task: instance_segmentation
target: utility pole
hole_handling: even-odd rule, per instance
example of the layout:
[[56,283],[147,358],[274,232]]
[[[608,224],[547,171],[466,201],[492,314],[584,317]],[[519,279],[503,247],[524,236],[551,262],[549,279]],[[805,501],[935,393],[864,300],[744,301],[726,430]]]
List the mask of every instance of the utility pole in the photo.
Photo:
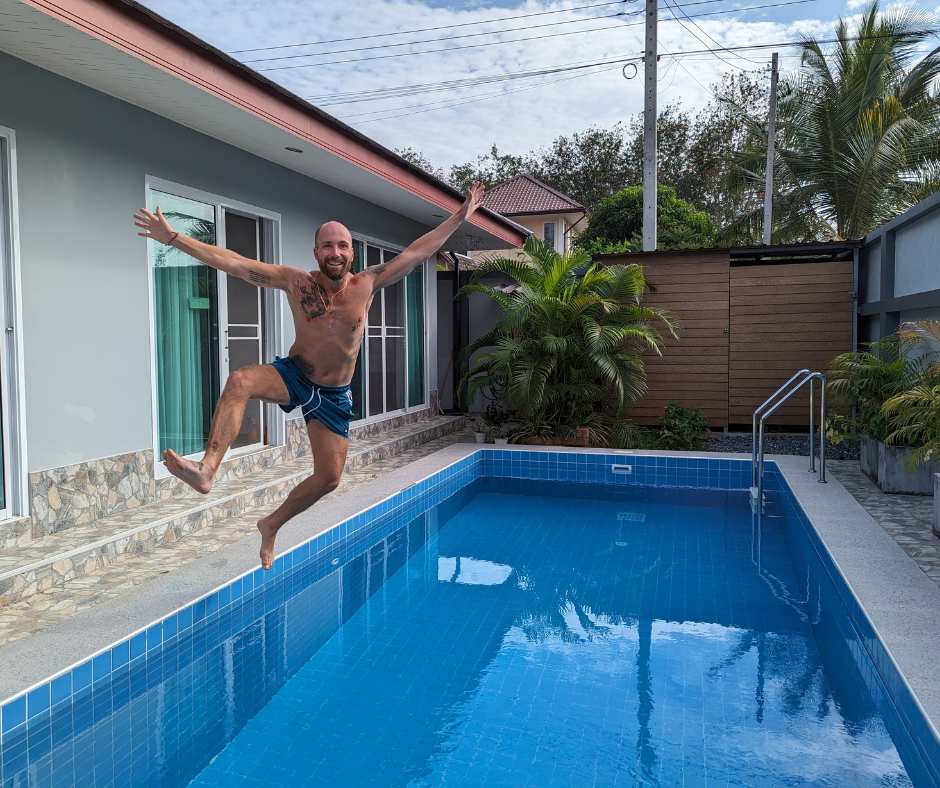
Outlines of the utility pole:
[[643,198],[643,251],[655,251],[657,247],[657,40],[658,0],[646,0],[645,9],[646,26],[644,62],[645,68],[644,137]]
[[764,217],[763,226],[763,245],[771,245],[773,200],[775,153],[776,129],[776,116],[778,69],[778,53],[774,52],[772,56],[771,71],[771,81],[767,133],[767,158],[765,172]]

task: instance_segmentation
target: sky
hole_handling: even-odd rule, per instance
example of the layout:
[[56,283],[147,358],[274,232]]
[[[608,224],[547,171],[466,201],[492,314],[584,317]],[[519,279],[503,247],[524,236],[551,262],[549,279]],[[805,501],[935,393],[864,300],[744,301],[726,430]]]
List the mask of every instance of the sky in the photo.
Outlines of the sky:
[[[458,0],[306,0],[144,0],[149,7],[391,149],[416,148],[440,169],[475,159],[495,143],[502,152],[521,154],[550,144],[555,138],[594,126],[609,128],[643,110],[643,73],[621,63],[643,52],[643,0],[608,3],[601,0],[462,2]],[[866,0],[659,0],[659,54],[713,48],[795,41],[804,36],[831,37],[836,19],[858,15]],[[659,105],[676,104],[693,113],[708,101],[710,86],[728,72],[768,70],[771,48],[731,53],[661,57],[659,65]],[[436,92],[375,98],[365,91],[479,78],[617,60],[622,62],[528,78],[452,86]],[[797,49],[780,47],[781,72],[793,71],[799,65]],[[904,8],[932,16],[933,28],[940,11],[934,2],[905,4]],[[404,34],[399,31],[444,28]],[[936,36],[924,48],[940,44]]]

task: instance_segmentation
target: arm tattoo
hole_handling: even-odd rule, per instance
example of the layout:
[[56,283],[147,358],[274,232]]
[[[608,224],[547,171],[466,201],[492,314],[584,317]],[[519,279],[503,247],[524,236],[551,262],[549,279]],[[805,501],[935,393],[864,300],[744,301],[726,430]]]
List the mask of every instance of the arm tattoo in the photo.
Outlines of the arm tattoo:
[[250,283],[263,286],[269,284],[271,281],[270,277],[265,274],[251,270],[248,273],[247,278]]

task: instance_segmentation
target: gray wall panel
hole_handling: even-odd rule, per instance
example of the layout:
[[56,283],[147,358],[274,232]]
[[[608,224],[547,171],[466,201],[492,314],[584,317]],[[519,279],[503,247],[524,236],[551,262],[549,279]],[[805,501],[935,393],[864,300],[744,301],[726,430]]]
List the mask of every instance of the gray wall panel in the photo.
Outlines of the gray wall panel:
[[[326,218],[340,217],[356,231],[403,246],[426,230],[424,226],[135,107],[0,53],[0,123],[17,133],[27,412],[28,468],[35,471],[152,446],[148,272],[145,245],[131,225],[132,211],[143,203],[147,174],[280,213],[283,262],[311,268],[314,228]],[[436,324],[436,300],[430,287],[427,325],[431,331]],[[433,381],[436,358],[429,358],[429,379]]]

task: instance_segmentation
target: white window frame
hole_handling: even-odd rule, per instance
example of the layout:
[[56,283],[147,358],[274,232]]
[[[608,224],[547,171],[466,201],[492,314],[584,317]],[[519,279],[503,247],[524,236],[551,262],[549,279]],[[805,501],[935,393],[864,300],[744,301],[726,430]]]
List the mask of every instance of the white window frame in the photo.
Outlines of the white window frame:
[[[422,262],[424,273],[422,280],[422,291],[425,325],[422,341],[424,353],[425,370],[421,404],[409,406],[408,373],[408,324],[407,285],[404,285],[405,309],[404,331],[405,387],[403,408],[372,415],[369,414],[368,400],[369,326],[367,317],[361,350],[365,394],[363,404],[364,418],[352,421],[350,426],[359,426],[381,422],[398,416],[428,408],[430,399],[429,351],[428,280],[427,282],[430,259]],[[367,234],[351,231],[353,240],[376,246],[397,253],[404,251],[401,245],[388,242]],[[383,377],[383,409],[387,396],[387,390]],[[367,270],[367,259],[364,248],[363,270]],[[384,338],[384,304],[382,322]],[[383,371],[385,368],[385,358],[383,358]],[[383,340],[383,354],[385,344]]]
[[[151,189],[211,205],[215,208],[216,244],[223,248],[225,243],[224,213],[226,209],[268,220],[273,224],[273,264],[282,264],[282,245],[281,214],[227,197],[148,174],[145,174],[144,205]],[[148,276],[148,304],[150,328],[149,345],[151,368],[151,398],[153,465],[155,479],[167,478],[171,475],[159,456],[159,415],[158,408],[156,354],[155,345],[154,278],[148,250],[144,250]],[[228,449],[222,461],[286,444],[286,416],[277,405],[265,404],[264,419],[268,427],[269,443]],[[267,288],[264,292],[267,318],[263,330],[269,331],[270,346],[277,355],[285,354],[282,321],[284,295],[279,291]],[[224,303],[225,288],[224,281],[219,290],[220,305],[219,309],[220,341],[227,326],[227,304]],[[223,362],[224,347],[220,347],[220,386],[226,384],[222,373],[227,371],[227,361]],[[191,457],[202,457],[201,452]]]
[[554,251],[558,251],[558,226],[556,221],[543,221],[542,226],[542,239],[544,243],[545,228],[548,226],[552,226],[553,230],[552,247],[551,247]]
[[[6,419],[3,425],[3,451],[6,497],[5,508],[0,511],[0,520],[29,515],[29,494],[27,461],[25,375],[22,327],[23,323],[17,172],[16,133],[12,128],[0,126],[0,138],[4,143],[0,148],[0,155],[5,156],[0,171],[0,200],[4,200],[8,210],[6,226],[7,249],[0,249],[0,259],[7,257],[7,265],[0,267],[0,316],[2,323],[5,362],[0,379],[1,393]],[[4,168],[9,176],[4,182],[2,175]],[[4,236],[0,232],[0,243]]]

